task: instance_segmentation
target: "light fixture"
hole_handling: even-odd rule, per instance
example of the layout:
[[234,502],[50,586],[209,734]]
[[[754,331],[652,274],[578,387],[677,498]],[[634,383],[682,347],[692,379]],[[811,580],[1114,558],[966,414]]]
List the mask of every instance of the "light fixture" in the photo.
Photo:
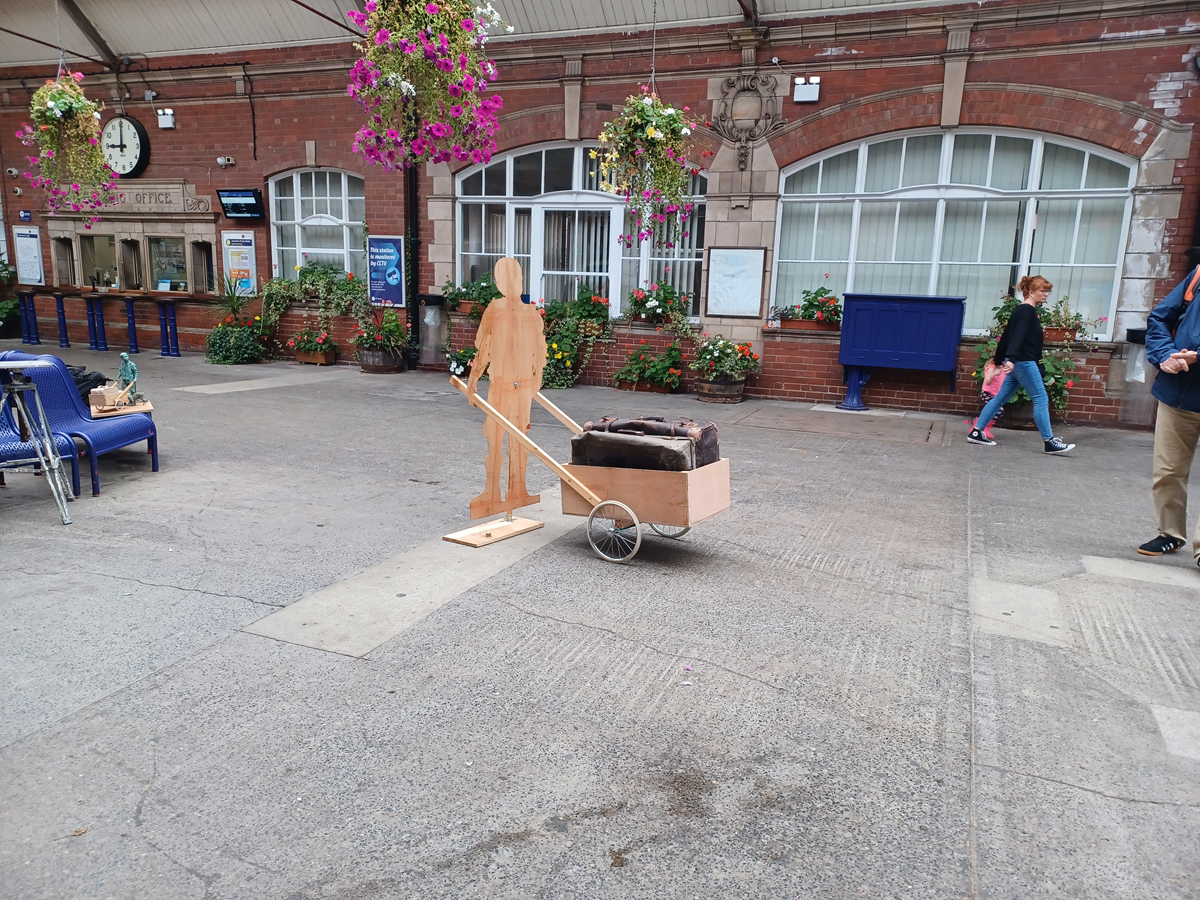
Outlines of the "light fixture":
[[158,125],[160,129],[175,129],[175,120],[173,110],[168,108],[157,109]]
[[810,103],[819,101],[820,76],[803,76],[794,77],[794,86],[793,101],[799,103]]

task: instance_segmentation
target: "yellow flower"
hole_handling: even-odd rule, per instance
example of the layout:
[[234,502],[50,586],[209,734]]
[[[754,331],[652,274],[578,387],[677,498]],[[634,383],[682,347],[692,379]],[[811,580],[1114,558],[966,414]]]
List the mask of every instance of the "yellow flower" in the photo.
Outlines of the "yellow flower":
[[567,367],[571,367],[572,364],[570,360],[568,360],[565,362],[565,366]]
[[295,265],[294,268],[295,271],[300,271],[301,267],[300,265]]
[[562,358],[562,354],[563,353],[559,352],[555,355],[554,359],[560,359]]
[[594,149],[590,151],[589,152],[589,156],[592,160],[597,158],[597,154],[595,150]]
[[553,349],[558,349],[556,343],[555,343],[551,345]]
[[649,126],[646,131],[647,137],[654,137],[656,132],[653,126]]
[[261,321],[261,317],[259,316],[255,316],[255,321]]

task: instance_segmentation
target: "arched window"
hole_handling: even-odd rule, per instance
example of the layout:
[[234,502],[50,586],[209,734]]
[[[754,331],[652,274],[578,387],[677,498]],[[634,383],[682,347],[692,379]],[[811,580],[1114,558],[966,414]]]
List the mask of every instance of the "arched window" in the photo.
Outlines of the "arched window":
[[365,216],[365,187],[363,178],[352,174],[330,169],[307,169],[293,172],[274,179],[270,183],[272,218],[273,274],[278,277],[295,278],[297,266],[308,264],[331,264],[358,277],[367,277],[363,227]]
[[800,291],[826,285],[835,292],[930,294],[968,297],[964,331],[979,334],[992,322],[993,309],[1024,274],[1040,274],[1055,284],[1051,302],[1065,296],[1086,319],[1101,320],[1096,333],[1110,338],[1132,198],[1133,162],[1068,140],[1023,132],[987,133],[961,130],[947,133],[916,133],[855,143],[784,171],[776,254],[775,307],[797,302]]
[[561,300],[574,299],[581,283],[610,300],[611,313],[618,316],[624,297],[642,281],[669,281],[681,290],[698,296],[703,253],[705,177],[693,179],[698,201],[688,228],[689,237],[675,236],[674,247],[651,247],[651,241],[626,247],[618,238],[628,227],[621,198],[601,191],[599,162],[590,155],[595,145],[557,143],[519,150],[493,159],[490,164],[468,168],[456,177],[457,214],[456,279],[461,285],[492,271],[497,260],[508,255],[522,263],[525,291],[532,299]]

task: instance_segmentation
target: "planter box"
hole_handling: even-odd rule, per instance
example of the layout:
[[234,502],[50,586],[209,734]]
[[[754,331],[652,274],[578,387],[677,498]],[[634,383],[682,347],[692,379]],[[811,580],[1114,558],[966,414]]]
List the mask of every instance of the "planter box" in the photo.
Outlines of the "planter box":
[[333,365],[336,359],[336,351],[323,351],[319,353],[312,353],[296,350],[295,353],[295,358],[298,363],[304,363],[320,365]]
[[705,402],[722,403],[740,403],[744,398],[745,379],[738,379],[722,378],[709,381],[697,381],[697,399]]
[[830,323],[814,320],[816,319],[780,319],[780,327],[785,330],[791,330],[825,332],[835,332],[841,329],[840,323]]
[[370,374],[390,374],[399,373],[405,367],[404,350],[391,351],[358,349],[357,354],[363,372]]
[[661,394],[670,394],[674,391],[671,388],[640,381],[636,382],[621,381],[616,384],[618,390],[656,393]]
[[1044,341],[1051,343],[1061,343],[1075,340],[1077,335],[1075,329],[1046,327],[1044,329]]

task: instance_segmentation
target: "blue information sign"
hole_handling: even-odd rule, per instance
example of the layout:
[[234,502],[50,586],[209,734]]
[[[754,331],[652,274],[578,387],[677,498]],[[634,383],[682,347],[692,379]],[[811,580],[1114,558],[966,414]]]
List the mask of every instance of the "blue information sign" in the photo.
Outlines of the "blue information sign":
[[405,308],[405,262],[403,240],[403,236],[377,236],[373,235],[368,237],[369,298],[373,305]]

